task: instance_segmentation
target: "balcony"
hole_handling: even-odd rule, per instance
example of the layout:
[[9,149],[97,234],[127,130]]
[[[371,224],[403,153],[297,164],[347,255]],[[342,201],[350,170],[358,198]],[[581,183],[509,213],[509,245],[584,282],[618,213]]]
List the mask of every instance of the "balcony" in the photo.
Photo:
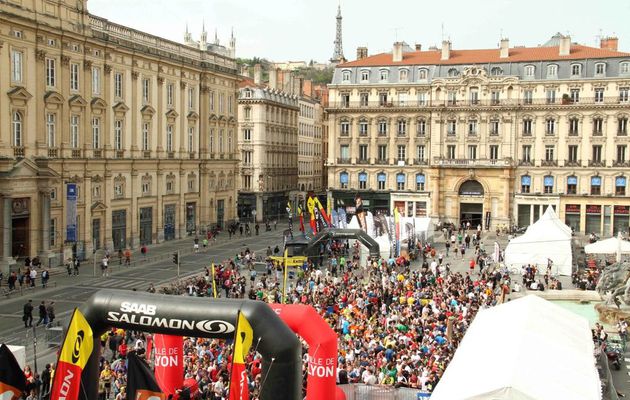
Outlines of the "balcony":
[[613,162],[613,166],[616,167],[630,167],[630,161],[620,160],[616,160],[614,161]]
[[92,154],[93,154],[92,157],[95,158],[99,159],[102,158],[102,150],[100,149],[93,149]]
[[366,132],[361,132],[360,130],[359,135],[361,137],[367,137],[368,135],[368,133]]
[[368,158],[359,158],[356,160],[356,164],[365,165],[366,165],[370,163],[370,159]]
[[14,157],[21,158],[23,158],[25,155],[25,148],[22,146],[18,146],[20,147],[15,147],[13,148],[14,152]]
[[79,149],[73,149],[71,152],[72,159],[73,158],[82,158],[82,151]]
[[48,157],[51,158],[57,158],[59,153],[58,150],[58,148],[49,148],[48,151]]
[[617,136],[627,136],[627,131],[625,130],[619,130],[618,129]]
[[191,159],[195,159],[196,157],[196,153],[194,152],[190,152],[189,154],[189,158]]
[[428,165],[428,160],[423,158],[416,158],[414,159],[413,160],[413,164],[416,165]]
[[606,161],[604,160],[589,160],[588,162],[588,166],[591,167],[605,167],[606,165]]
[[438,166],[447,167],[463,168],[476,167],[508,167],[512,165],[512,160],[508,158],[500,159],[448,159],[436,157],[434,159],[434,165]]
[[580,167],[582,163],[581,164],[581,160],[577,160],[573,159],[574,160],[565,160],[564,162],[564,166],[567,167],[569,166],[574,167]]
[[337,158],[337,164],[350,164],[351,162],[351,158],[343,158],[339,157],[341,158]]
[[569,136],[578,136],[579,133],[578,130],[569,130],[568,135]]
[[541,166],[545,166],[549,167],[554,166],[558,166],[558,161],[556,160],[547,160],[543,159],[542,161],[541,159]]
[[592,134],[594,136],[603,136],[603,132],[600,130],[594,130]]
[[124,150],[117,150],[115,153],[115,157],[119,159],[120,159],[124,158],[124,154],[125,154]]
[[167,152],[167,158],[170,159],[174,159],[175,157],[175,152],[171,151]]
[[143,158],[147,159],[150,158],[151,158],[151,151],[143,151]]
[[521,159],[523,160],[519,160],[518,163],[519,166],[534,166],[534,165],[533,161],[529,160]]
[[380,165],[389,165],[389,159],[380,159],[380,158],[375,160],[375,164]]
[[378,134],[379,137],[385,137],[387,136],[387,132],[385,131],[379,131]]

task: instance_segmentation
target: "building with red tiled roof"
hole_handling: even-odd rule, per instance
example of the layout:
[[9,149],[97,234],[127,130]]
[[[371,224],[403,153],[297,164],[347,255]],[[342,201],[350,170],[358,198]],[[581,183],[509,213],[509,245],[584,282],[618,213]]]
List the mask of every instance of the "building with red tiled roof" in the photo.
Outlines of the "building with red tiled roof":
[[403,216],[431,217],[434,221],[466,222],[492,229],[515,224],[523,227],[534,222],[547,206],[553,206],[564,221],[578,232],[594,232],[606,235],[630,230],[630,198],[626,197],[630,172],[630,143],[628,123],[630,116],[630,53],[619,51],[617,37],[602,38],[599,48],[572,43],[570,37],[558,33],[540,47],[510,47],[508,39],[502,39],[497,49],[456,50],[448,40],[439,48],[424,50],[417,44],[414,49],[403,43],[395,43],[391,52],[369,56],[366,47],[357,48],[357,59],[337,66],[329,88],[328,127],[328,193],[335,207],[351,207],[357,194],[361,196],[364,207],[374,213],[391,213],[395,206]]

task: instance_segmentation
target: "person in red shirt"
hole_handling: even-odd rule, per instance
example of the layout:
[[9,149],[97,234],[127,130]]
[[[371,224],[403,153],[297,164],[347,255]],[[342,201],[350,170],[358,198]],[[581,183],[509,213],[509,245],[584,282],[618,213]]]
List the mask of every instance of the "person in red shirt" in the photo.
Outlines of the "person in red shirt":
[[128,352],[128,348],[126,343],[124,339],[123,339],[118,347],[118,351],[119,355],[123,358],[126,358]]
[[473,259],[471,259],[469,264],[471,273],[474,272],[475,262],[475,260]]

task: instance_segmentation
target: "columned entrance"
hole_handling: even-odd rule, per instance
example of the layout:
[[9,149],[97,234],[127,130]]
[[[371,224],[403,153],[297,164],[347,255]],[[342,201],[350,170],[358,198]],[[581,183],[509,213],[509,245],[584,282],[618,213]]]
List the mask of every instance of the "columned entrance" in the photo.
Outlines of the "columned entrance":
[[173,240],[175,237],[175,231],[176,213],[175,204],[169,204],[164,206],[164,240],[168,241],[169,240]]
[[140,244],[142,245],[151,244],[152,242],[152,207],[146,207],[144,208],[140,208],[140,212],[139,236]]

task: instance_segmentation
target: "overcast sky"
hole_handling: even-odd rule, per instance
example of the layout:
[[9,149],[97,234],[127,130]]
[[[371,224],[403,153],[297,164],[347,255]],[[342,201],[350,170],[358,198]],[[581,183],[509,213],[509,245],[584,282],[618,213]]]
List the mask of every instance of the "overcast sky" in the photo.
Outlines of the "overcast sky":
[[[501,33],[510,39],[510,45],[535,46],[544,42],[556,32],[571,33],[572,40],[587,45],[595,45],[599,34],[619,36],[619,50],[630,51],[630,0],[452,0],[448,1],[406,0],[383,1],[371,0],[342,0],[344,55],[350,60],[356,59],[356,46],[368,46],[370,55],[391,50],[392,43],[398,39],[410,44],[421,43],[424,49],[442,42],[442,23],[445,37],[450,37],[454,49],[471,48],[496,48]],[[338,0],[88,0],[88,8],[91,13],[130,27],[182,43],[187,22],[194,39],[198,39],[203,19],[211,40],[216,28],[222,44],[226,44],[233,26],[237,37],[237,57],[262,57],[277,61],[314,59],[323,63],[332,56]]]

